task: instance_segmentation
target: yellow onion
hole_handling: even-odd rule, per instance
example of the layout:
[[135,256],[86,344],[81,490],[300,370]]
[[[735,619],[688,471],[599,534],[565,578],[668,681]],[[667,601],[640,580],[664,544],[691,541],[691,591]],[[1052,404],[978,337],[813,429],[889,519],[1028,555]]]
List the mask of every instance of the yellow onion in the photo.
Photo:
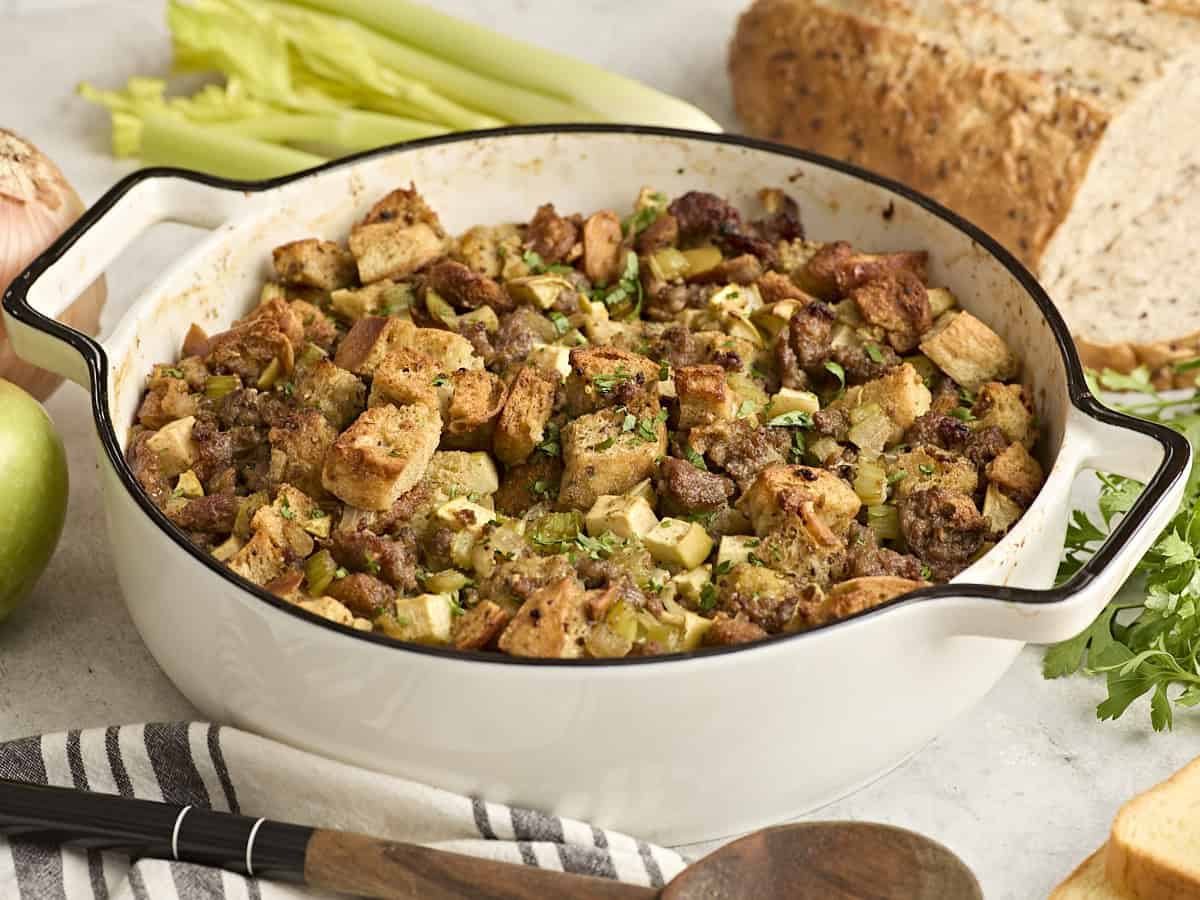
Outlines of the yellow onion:
[[[8,131],[0,129],[0,296],[18,274],[71,225],[83,212],[84,204],[54,163],[30,143]],[[59,377],[25,363],[15,355],[4,336],[3,323],[0,321],[0,376],[19,385],[39,399],[43,399],[60,383]],[[95,335],[106,296],[104,279],[100,277],[59,316],[63,323]]]

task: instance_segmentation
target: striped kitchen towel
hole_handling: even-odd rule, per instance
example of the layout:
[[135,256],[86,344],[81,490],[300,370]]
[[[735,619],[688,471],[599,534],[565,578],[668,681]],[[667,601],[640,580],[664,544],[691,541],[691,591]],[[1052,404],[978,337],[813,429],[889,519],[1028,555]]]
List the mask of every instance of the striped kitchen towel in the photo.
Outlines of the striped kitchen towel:
[[[643,885],[662,886],[685,866],[675,852],[573,820],[471,798],[334,762],[229,727],[182,722],[79,730],[0,743],[0,777],[183,804],[322,827],[343,829],[505,861],[610,878]],[[283,900],[332,895],[184,863],[155,860],[131,861],[117,854],[68,849],[0,837],[0,897],[4,900],[159,900],[218,900]]]

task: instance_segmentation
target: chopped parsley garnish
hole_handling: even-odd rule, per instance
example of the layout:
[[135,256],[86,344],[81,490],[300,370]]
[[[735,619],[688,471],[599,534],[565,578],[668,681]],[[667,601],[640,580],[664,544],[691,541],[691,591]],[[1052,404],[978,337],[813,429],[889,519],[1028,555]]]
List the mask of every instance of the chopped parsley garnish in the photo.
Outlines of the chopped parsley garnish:
[[846,384],[846,375],[843,366],[835,361],[829,360],[824,365],[824,369],[836,377],[839,383],[839,392],[844,391]]
[[563,335],[569,331],[571,326],[569,320],[560,312],[551,310],[547,315],[550,320],[554,325],[558,334]]
[[[531,274],[542,274],[546,273],[565,274],[573,272],[572,267],[558,264],[546,264],[540,254],[532,250],[527,250],[522,256],[522,260],[530,270]],[[503,259],[504,247],[500,247],[497,254]]]
[[548,422],[545,427],[543,440],[536,446],[536,450],[550,457],[557,457],[561,455],[560,429],[559,424],[552,422]]
[[935,467],[931,464],[919,464],[918,468],[922,475],[930,476],[933,475],[935,471]]
[[976,418],[969,408],[960,406],[950,411],[950,415],[964,422],[974,421]]
[[750,366],[750,372],[751,376],[757,379],[766,381],[768,377],[767,373],[756,364]]
[[619,537],[610,531],[606,531],[597,537],[591,537],[581,532],[576,536],[575,541],[580,550],[584,551],[592,560],[600,560],[610,555],[620,545],[621,541]]
[[684,458],[692,465],[704,471],[709,471],[704,457],[689,445],[684,447]]
[[664,382],[670,379],[670,366],[667,360],[663,359],[660,363],[658,378],[659,382]]
[[705,612],[710,611],[716,606],[717,600],[717,592],[715,586],[710,582],[702,586],[699,597],[698,604],[699,609]]
[[545,479],[538,479],[529,484],[529,492],[533,497],[541,499],[548,499],[552,497],[555,492],[552,483]]
[[694,513],[684,515],[683,519],[688,522],[698,523],[707,528],[711,527],[713,522],[719,512],[715,511]]
[[592,449],[601,452],[605,451],[613,446],[616,440],[614,436],[611,436],[597,443]]
[[163,374],[173,378],[181,379],[185,377],[183,372],[180,368],[171,367],[163,370]]
[[806,448],[806,442],[804,432],[797,430],[792,433],[792,444],[789,450],[789,458],[794,463],[802,463]]
[[295,391],[294,383],[290,381],[283,381],[279,383],[278,387],[286,396],[291,397]]
[[380,571],[380,566],[378,561],[371,553],[366,553],[364,556],[364,567],[367,572],[372,575],[378,575]]
[[457,595],[449,597],[450,611],[452,616],[455,617],[463,616],[465,612],[460,600]]
[[747,562],[753,566],[762,567],[767,564],[752,551],[747,557]]
[[346,578],[349,574],[347,570],[343,567],[338,567],[335,571],[333,576],[335,580],[340,580]]
[[714,577],[719,577],[728,573],[732,568],[732,564],[728,559],[717,564],[713,571]]
[[637,423],[637,418],[631,413],[626,413],[626,414],[622,422],[622,432],[629,432],[633,430]]
[[770,427],[799,427],[808,428],[813,425],[813,419],[810,413],[800,410],[796,410],[790,412],[784,413],[769,420],[765,424]]
[[609,310],[617,309],[628,302],[633,306],[625,318],[636,319],[642,306],[643,293],[639,273],[638,256],[632,251],[628,251],[624,268],[616,285],[608,288],[597,288],[592,295],[593,301],[603,302]]
[[618,384],[631,381],[634,376],[620,365],[613,373],[600,373],[592,377],[592,382],[598,393],[605,395],[611,393]]
[[887,476],[887,484],[891,485],[899,482],[908,476],[908,471],[902,469],[894,472]]
[[924,580],[928,580],[932,578],[933,573],[929,566],[923,565],[920,571],[921,576]]
[[294,511],[291,508],[287,497],[286,495],[281,498],[280,513],[283,518],[290,520],[294,519],[295,515]]
[[437,374],[432,380],[432,386],[439,387],[447,385],[449,381],[448,377],[444,374]]
[[667,410],[660,410],[653,418],[645,417],[637,421],[637,436],[645,442],[650,443],[657,442],[658,438],[657,426],[665,422],[668,415]]
[[667,203],[667,197],[660,192],[655,192],[648,195],[650,203],[632,214],[622,222],[622,231],[626,237],[633,236],[639,234],[652,224],[659,216],[665,208]]
[[873,343],[867,343],[864,348],[867,356],[874,362],[878,364],[881,364],[885,361],[882,353],[877,345]]
[[393,448],[388,450],[388,457],[398,458],[403,455],[400,450]]
[[310,512],[309,519],[319,519],[326,518],[328,514],[323,510],[319,508],[315,508]]

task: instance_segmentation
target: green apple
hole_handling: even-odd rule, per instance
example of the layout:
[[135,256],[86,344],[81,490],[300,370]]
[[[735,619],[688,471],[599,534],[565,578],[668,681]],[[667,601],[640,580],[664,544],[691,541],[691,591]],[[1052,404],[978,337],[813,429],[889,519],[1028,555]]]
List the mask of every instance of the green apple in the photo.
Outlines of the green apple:
[[28,595],[52,556],[62,531],[68,500],[68,473],[63,445],[52,421],[39,403],[24,391],[0,378],[0,621],[7,617]]

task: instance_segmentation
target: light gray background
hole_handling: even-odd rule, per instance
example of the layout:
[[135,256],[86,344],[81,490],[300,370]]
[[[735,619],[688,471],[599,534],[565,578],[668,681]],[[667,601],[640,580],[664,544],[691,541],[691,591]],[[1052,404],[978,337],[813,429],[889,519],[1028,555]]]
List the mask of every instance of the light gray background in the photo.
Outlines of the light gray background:
[[[1131,794],[1165,777],[1195,754],[1200,732],[1195,715],[1179,720],[1174,735],[1154,735],[1143,703],[1118,723],[1097,723],[1093,711],[1104,690],[1096,680],[1042,681],[1039,672],[1041,652],[1030,647],[987,699],[900,769],[857,794],[818,812],[812,817],[877,820],[914,828],[948,844],[974,868],[990,898],[1042,897],[1104,838],[1113,813]],[[81,389],[68,384],[47,403],[66,441],[72,476],[71,506],[62,544],[28,607],[0,627],[0,739],[73,727],[190,717],[194,713],[150,659],[123,609],[104,534],[88,398]],[[0,124],[32,139],[58,162],[88,202],[131,167],[109,159],[106,116],[72,96],[78,79],[116,87],[129,75],[167,72],[170,52],[158,0],[86,3],[63,0],[0,0]],[[594,0],[588,2],[449,0],[438,6],[503,31],[523,35],[648,82],[703,107],[731,130],[736,130],[725,75],[725,51],[741,2]],[[110,271],[107,326],[190,235],[169,227],[149,235]],[[880,685],[879,702],[888,703],[886,685]],[[805,716],[800,708],[779,714]]]

